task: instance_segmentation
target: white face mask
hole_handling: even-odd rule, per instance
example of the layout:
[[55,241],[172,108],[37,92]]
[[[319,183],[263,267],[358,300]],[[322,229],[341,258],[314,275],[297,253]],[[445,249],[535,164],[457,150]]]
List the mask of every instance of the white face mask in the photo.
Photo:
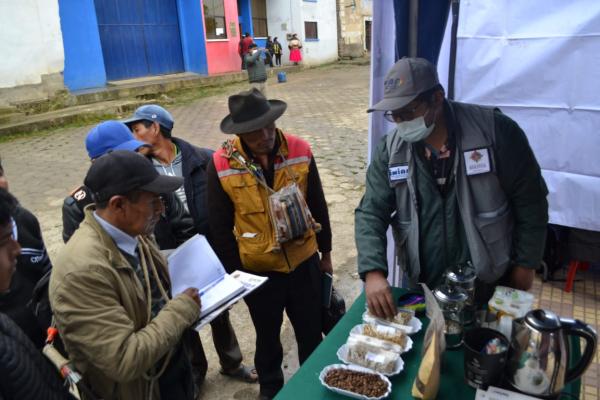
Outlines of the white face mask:
[[426,125],[424,118],[424,116],[421,116],[409,121],[405,121],[397,123],[397,129],[400,136],[403,140],[410,143],[414,143],[423,140],[429,136],[435,127],[435,123],[428,127]]

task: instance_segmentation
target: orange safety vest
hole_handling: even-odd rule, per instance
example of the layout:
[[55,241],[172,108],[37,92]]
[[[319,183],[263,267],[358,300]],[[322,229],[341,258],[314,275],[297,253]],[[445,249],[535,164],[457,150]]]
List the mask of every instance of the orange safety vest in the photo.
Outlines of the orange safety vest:
[[[255,177],[251,174],[235,159],[226,157],[226,151],[222,147],[212,155],[221,185],[234,205],[234,227],[233,232],[236,238],[241,261],[245,269],[256,272],[280,272],[289,273],[318,250],[315,232],[310,228],[303,237],[281,244],[277,243],[268,210],[268,191],[258,183]],[[273,190],[277,191],[295,181],[305,198],[307,193],[307,180],[312,154],[309,143],[297,137],[277,130],[277,134],[281,144],[274,162],[274,181]],[[244,151],[240,140],[238,136],[234,140],[234,147],[248,160],[250,159]]]

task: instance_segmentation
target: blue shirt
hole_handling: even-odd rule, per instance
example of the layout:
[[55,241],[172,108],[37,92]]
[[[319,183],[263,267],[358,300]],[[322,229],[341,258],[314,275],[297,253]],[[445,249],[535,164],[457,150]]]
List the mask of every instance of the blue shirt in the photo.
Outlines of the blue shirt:
[[105,220],[101,217],[100,217],[95,210],[93,214],[97,221],[108,234],[112,238],[119,249],[132,256],[138,259],[138,255],[136,253],[138,242],[137,237],[133,237],[119,229]]

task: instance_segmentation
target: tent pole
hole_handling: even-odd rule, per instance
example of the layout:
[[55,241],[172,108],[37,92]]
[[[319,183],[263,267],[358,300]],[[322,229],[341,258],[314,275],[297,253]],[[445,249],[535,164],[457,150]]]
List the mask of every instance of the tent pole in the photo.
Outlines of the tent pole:
[[452,100],[454,100],[455,92],[455,73],[456,65],[457,43],[457,35],[459,15],[460,0],[451,0],[452,23],[451,32],[450,52],[449,56],[448,79],[448,90],[447,97]]
[[418,57],[418,26],[419,4],[419,0],[409,0],[409,14],[408,45],[408,57]]

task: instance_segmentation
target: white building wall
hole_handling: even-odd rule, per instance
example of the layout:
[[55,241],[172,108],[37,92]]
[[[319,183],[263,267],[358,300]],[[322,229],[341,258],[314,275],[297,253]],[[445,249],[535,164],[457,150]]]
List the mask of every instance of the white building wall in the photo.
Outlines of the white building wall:
[[[337,59],[337,29],[336,6],[335,0],[317,0],[316,2],[300,0],[267,0],[267,15],[269,35],[273,37],[277,37],[283,48],[282,64],[289,64],[289,54],[286,35],[296,33],[303,44],[302,54],[304,63],[308,65],[313,64],[319,64],[333,61]],[[305,38],[304,21],[317,21],[319,40],[307,42]]]
[[[307,64],[318,64],[337,60],[338,56],[337,27],[337,17],[336,4],[335,0],[317,0],[316,2],[302,1],[302,18],[300,31],[298,33],[303,43],[303,61]],[[304,21],[317,21],[318,41],[307,41],[305,37],[304,26]]]
[[63,72],[64,64],[64,56],[58,6],[58,0],[0,0],[0,54],[4,54],[0,66],[0,88],[9,88],[22,85],[42,83],[42,76]]

